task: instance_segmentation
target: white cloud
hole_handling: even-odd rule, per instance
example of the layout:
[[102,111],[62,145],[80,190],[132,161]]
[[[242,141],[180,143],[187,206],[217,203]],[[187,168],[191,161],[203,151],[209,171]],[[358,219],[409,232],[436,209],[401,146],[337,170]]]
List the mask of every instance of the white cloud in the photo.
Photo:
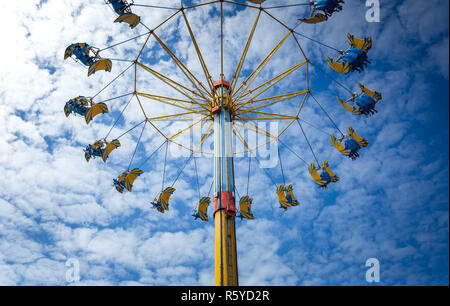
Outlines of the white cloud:
[[[213,224],[192,223],[190,213],[197,199],[196,175],[191,161],[177,182],[169,213],[160,216],[149,204],[161,189],[164,149],[144,166],[145,174],[136,180],[132,193],[118,194],[110,184],[125,169],[141,131],[140,127],[120,139],[122,146],[114,152],[105,165],[99,158],[85,163],[82,148],[107,133],[130,97],[107,102],[112,116],[100,115],[87,127],[82,117],[64,117],[63,108],[65,101],[78,95],[93,96],[130,64],[114,60],[112,73],[99,72],[88,78],[86,69],[63,57],[65,47],[72,42],[85,42],[101,48],[147,32],[142,26],[131,31],[126,24],[113,24],[116,15],[101,2],[69,2],[51,0],[41,3],[37,0],[17,3],[3,1],[0,8],[8,13],[0,20],[5,48],[1,48],[0,101],[0,230],[0,285],[69,285],[65,279],[67,257],[80,260],[81,285],[209,285],[213,283]],[[363,19],[365,7],[361,3],[349,2],[326,23],[315,26],[302,24],[296,30],[336,48],[346,47],[346,31],[361,37],[371,32],[375,44],[369,54],[374,63],[360,75],[334,76],[353,91],[358,81],[384,94],[378,113],[371,119],[356,118],[338,106],[335,96],[349,95],[310,66],[311,90],[343,130],[350,124],[371,142],[358,161],[345,160],[330,144],[327,135],[335,129],[311,98],[307,100],[301,117],[320,129],[305,125],[305,130],[319,158],[328,160],[342,180],[327,191],[319,191],[310,178],[305,165],[285,149],[281,148],[286,180],[295,183],[295,194],[302,204],[283,214],[278,208],[274,187],[264,170],[253,166],[249,190],[254,199],[255,222],[237,222],[240,281],[242,285],[283,285],[364,284],[364,262],[369,257],[380,257],[385,284],[448,284],[448,276],[438,266],[448,258],[448,151],[445,147],[448,131],[436,131],[437,104],[448,104],[448,90],[436,102],[430,98],[438,88],[428,76],[448,80],[448,9],[439,9],[437,5],[410,0],[399,5],[384,3],[382,24],[367,24]],[[220,72],[220,29],[212,5],[186,11],[212,78],[218,79]],[[225,19],[225,75],[231,78],[258,10],[245,10]],[[206,84],[204,74],[180,13],[156,32],[162,40],[177,50],[176,55]],[[254,68],[288,31],[263,13],[240,80]],[[142,62],[182,84],[191,85],[152,38],[143,53]],[[277,74],[303,59],[294,40],[290,38],[264,70],[255,84]],[[137,90],[171,97],[186,98],[139,67]],[[109,137],[117,137],[144,119],[139,103],[134,98]],[[139,148],[132,166],[139,166],[163,141],[154,128],[146,126],[142,139],[145,144]],[[97,101],[133,92],[133,67],[97,97]],[[103,51],[101,56],[133,60],[146,39],[145,35],[138,39]],[[296,125],[288,129],[282,139],[308,162],[314,159]],[[302,37],[297,37],[308,57],[321,68],[326,69],[325,56],[334,52]],[[153,28],[170,15],[171,11],[133,7],[148,27]],[[201,195],[206,194],[211,183],[212,158],[198,158]],[[305,8],[275,9],[270,12],[292,27],[300,14],[309,14]],[[304,66],[275,90],[283,91],[306,87]],[[148,117],[180,111],[173,106],[156,104],[140,98]],[[241,194],[247,188],[247,161],[236,158],[236,180]],[[166,170],[165,184],[172,184],[186,158],[171,158]],[[175,134],[184,125],[159,123],[158,127]],[[267,169],[275,182],[283,180],[279,168]],[[273,111],[292,112],[293,104],[274,106]],[[161,0],[151,4],[167,4]]]

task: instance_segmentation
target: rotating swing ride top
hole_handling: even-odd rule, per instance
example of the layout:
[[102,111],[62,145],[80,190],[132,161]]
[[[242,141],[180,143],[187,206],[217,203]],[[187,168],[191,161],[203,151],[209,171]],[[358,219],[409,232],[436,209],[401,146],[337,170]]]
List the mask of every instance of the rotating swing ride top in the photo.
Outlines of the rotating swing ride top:
[[[118,192],[132,192],[135,180],[144,173],[141,167],[165,146],[165,153],[162,189],[151,204],[157,213],[164,213],[170,209],[170,200],[176,190],[174,186],[189,161],[193,158],[197,180],[198,202],[193,214],[194,220],[209,221],[208,209],[212,201],[215,227],[215,285],[238,285],[235,218],[250,220],[255,219],[252,209],[253,200],[248,193],[251,157],[258,159],[252,152],[272,141],[284,146],[305,164],[314,182],[322,189],[327,189],[329,184],[337,182],[341,179],[332,172],[327,160],[320,164],[301,123],[307,123],[300,115],[303,107],[310,96],[340,133],[339,139],[330,134],[331,144],[342,154],[354,160],[359,157],[360,150],[368,146],[369,141],[359,136],[350,125],[346,136],[314,96],[310,86],[309,70],[311,65],[350,93],[351,97],[344,101],[338,97],[338,104],[354,115],[368,117],[377,113],[375,106],[382,98],[381,93],[369,89],[358,83],[361,93],[354,93],[321,69],[319,63],[314,63],[305,53],[299,41],[304,38],[338,52],[336,60],[327,57],[326,61],[331,69],[340,74],[348,74],[356,71],[361,72],[369,63],[368,52],[372,46],[371,37],[361,39],[347,33],[348,50],[339,50],[307,36],[295,29],[300,25],[324,23],[333,15],[343,9],[344,0],[319,0],[288,5],[264,6],[268,1],[261,0],[235,1],[219,0],[186,5],[175,7],[141,4],[123,0],[104,0],[118,16],[113,22],[128,24],[131,32],[139,25],[146,29],[145,33],[101,49],[82,43],[72,43],[65,50],[64,59],[72,58],[88,68],[88,77],[99,71],[111,72],[114,61],[130,62],[130,65],[92,97],[78,96],[69,100],[64,107],[66,118],[71,114],[82,116],[88,126],[98,115],[110,113],[106,102],[131,96],[105,137],[84,148],[86,162],[99,156],[106,163],[113,151],[121,147],[120,138],[142,125],[142,129],[128,167],[112,183]],[[256,9],[257,13],[236,67],[229,81],[225,80],[224,64],[224,20],[227,16],[223,6],[234,6],[240,9]],[[220,72],[215,81],[211,75],[188,18],[188,13],[204,6],[218,6],[217,18],[220,25],[220,53],[218,57]],[[204,83],[199,79],[163,40],[160,33],[166,24],[177,16],[184,22],[203,73]],[[283,37],[250,73],[245,73],[244,64],[262,14],[277,23],[285,32]],[[276,75],[253,85],[263,70],[288,38],[292,39],[300,58],[298,63]],[[144,50],[152,37],[187,80],[188,84],[180,82],[160,72],[146,59]],[[179,171],[172,185],[165,188],[164,183],[169,142],[191,152],[189,157]],[[148,156],[140,166],[130,169],[146,126],[151,126],[165,141]],[[296,122],[316,161],[309,164],[279,138]],[[208,195],[201,198],[195,154],[208,154],[214,156],[214,175]],[[145,119],[117,137],[107,138],[123,114],[134,96]],[[133,92],[97,102],[96,97],[132,67],[134,67],[134,79]],[[233,155],[249,153],[247,193],[240,198],[237,209]],[[100,53],[141,37],[147,37],[134,60],[102,58]],[[168,86],[174,93],[172,97],[140,92],[138,86],[138,68],[148,72],[151,76]],[[270,175],[280,206],[284,211],[301,204],[294,195],[294,184],[286,184],[280,158],[283,183],[278,185]],[[293,29],[268,12],[272,9],[295,9],[299,6],[309,6],[311,10],[308,17],[300,18]],[[134,11],[137,7],[173,11],[169,17],[153,28],[148,28]],[[287,93],[276,89],[276,95],[267,96],[278,84],[301,69],[305,72],[306,88]],[[176,112],[153,117],[149,117],[143,106],[143,97]],[[276,121],[288,122],[275,136],[254,123],[258,121]],[[184,144],[178,139],[202,128],[200,140],[192,148]],[[265,136],[270,140],[253,147],[244,139],[244,131]],[[295,114],[282,114],[274,111],[274,106],[297,100]],[[190,120],[194,122],[172,134],[157,126],[159,122],[185,124]],[[214,138],[214,152],[202,151],[203,145],[209,137]],[[246,149],[236,153],[232,140],[233,134]]]

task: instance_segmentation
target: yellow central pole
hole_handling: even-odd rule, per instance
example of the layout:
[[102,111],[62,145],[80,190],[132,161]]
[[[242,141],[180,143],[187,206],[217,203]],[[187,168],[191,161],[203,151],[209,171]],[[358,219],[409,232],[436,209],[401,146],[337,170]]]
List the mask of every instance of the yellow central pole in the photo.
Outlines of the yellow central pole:
[[215,286],[238,286],[237,254],[236,249],[235,218],[236,213],[235,202],[234,171],[234,167],[232,143],[232,118],[228,103],[230,86],[228,82],[222,80],[214,84],[217,95],[213,102],[212,114],[214,118],[214,148],[215,152],[214,165],[214,208],[215,230]]

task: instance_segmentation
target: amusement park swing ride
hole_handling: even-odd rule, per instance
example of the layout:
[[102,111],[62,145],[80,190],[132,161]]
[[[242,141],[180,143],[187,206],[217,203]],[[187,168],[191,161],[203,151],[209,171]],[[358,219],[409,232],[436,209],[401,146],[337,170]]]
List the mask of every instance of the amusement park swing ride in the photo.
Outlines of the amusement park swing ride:
[[[321,188],[327,189],[328,185],[340,181],[339,177],[333,173],[327,160],[320,164],[302,126],[301,111],[309,96],[316,102],[341,135],[330,135],[331,144],[342,154],[352,159],[358,158],[360,150],[369,145],[369,141],[360,136],[349,126],[347,135],[341,132],[330,116],[315,97],[310,87],[309,72],[311,64],[349,92],[351,96],[345,101],[338,97],[338,104],[353,115],[369,117],[377,112],[375,107],[382,97],[381,93],[369,89],[358,82],[360,93],[354,93],[331,77],[306,55],[299,42],[300,38],[326,45],[301,33],[296,28],[303,23],[307,26],[325,22],[343,9],[344,0],[319,0],[287,5],[270,6],[271,1],[258,0],[238,1],[218,0],[186,5],[188,1],[182,1],[179,7],[170,7],[142,4],[121,0],[105,0],[106,5],[111,7],[118,16],[113,22],[128,24],[130,33],[138,26],[145,28],[147,32],[101,50],[86,43],[72,43],[65,50],[64,59],[71,57],[88,68],[88,77],[100,71],[111,72],[115,61],[127,61],[132,63],[101,90],[102,91],[120,77],[129,68],[134,67],[134,86],[133,93],[100,101],[95,101],[98,94],[92,97],[78,96],[67,101],[64,107],[66,117],[72,114],[82,116],[88,126],[98,115],[110,113],[106,102],[132,95],[130,99],[112,126],[110,132],[122,116],[132,97],[136,98],[145,119],[117,138],[108,138],[109,134],[84,149],[86,162],[99,156],[106,164],[113,151],[121,147],[120,138],[139,126],[143,126],[131,159],[134,158],[145,127],[150,126],[165,139],[163,143],[144,160],[143,165],[165,146],[163,189],[151,204],[156,213],[164,213],[169,210],[171,197],[176,194],[175,184],[189,161],[193,159],[198,182],[196,154],[211,154],[214,158],[213,181],[208,195],[200,198],[193,215],[194,219],[209,222],[208,210],[211,203],[215,229],[215,284],[221,286],[238,285],[238,266],[236,246],[235,218],[253,220],[252,199],[248,193],[239,198],[236,193],[234,156],[238,153],[233,146],[233,136],[241,142],[249,156],[249,177],[252,153],[260,146],[252,147],[245,139],[242,131],[260,134],[284,146],[305,163],[313,181]],[[189,13],[205,6],[215,6],[217,10],[217,21],[220,26],[220,55],[218,59],[220,67],[220,75],[211,75],[189,19]],[[230,8],[256,10],[257,14],[240,54],[239,62],[227,82],[224,71],[224,21]],[[200,80],[162,39],[160,32],[164,30],[164,26],[175,18],[184,23],[201,66],[205,82]],[[284,31],[284,36],[250,73],[243,73],[245,62],[262,15],[276,22]],[[362,70],[369,64],[368,53],[372,46],[372,37],[359,39],[347,32],[348,50],[338,50],[338,56],[334,59],[327,57],[329,68],[340,74],[347,74]],[[300,58],[299,62],[278,74],[263,81],[257,79],[262,71],[288,38],[293,40]],[[162,73],[144,57],[144,49],[152,38],[190,83],[182,83]],[[164,188],[164,178],[169,142],[189,151],[190,155],[171,186]],[[307,163],[295,152],[281,141],[282,134],[296,122],[317,162]],[[101,57],[104,51],[140,37],[146,37],[145,42],[134,60],[118,60]],[[175,94],[171,97],[142,92],[138,87],[138,68],[146,71],[153,77],[168,86]],[[294,92],[285,92],[270,96],[264,95],[289,76],[300,69],[305,71],[306,87]],[[120,193],[131,192],[136,179],[145,174],[141,166],[131,169],[131,161],[127,169],[112,179],[114,188]],[[310,6],[310,16],[298,19],[297,27],[291,28],[270,13],[270,9],[295,9],[296,6]],[[293,184],[277,183],[269,176],[274,185],[280,208],[284,210],[301,204],[294,195]],[[170,16],[154,28],[147,27],[137,12],[138,8],[173,11]],[[150,118],[143,106],[143,98],[163,106],[170,106],[173,113]],[[258,126],[254,122],[280,120],[289,122],[276,136]],[[190,133],[199,126],[207,126],[206,130],[201,132],[200,141],[192,148],[177,140],[182,136]],[[184,123],[191,121],[194,115],[200,118],[172,135],[157,126],[157,122]],[[275,113],[273,107],[291,100],[297,101],[295,114]],[[210,136],[214,143],[214,152],[201,152],[202,145]]]

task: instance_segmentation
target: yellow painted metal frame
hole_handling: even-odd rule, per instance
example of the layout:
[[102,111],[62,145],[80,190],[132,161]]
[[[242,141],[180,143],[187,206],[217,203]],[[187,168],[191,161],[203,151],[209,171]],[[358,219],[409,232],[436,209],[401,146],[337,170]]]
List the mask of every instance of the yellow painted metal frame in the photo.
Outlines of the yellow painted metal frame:
[[[223,7],[224,3],[242,6],[258,10],[257,14],[238,63],[231,80],[225,107],[230,109],[233,123],[232,132],[244,145],[247,150],[243,152],[233,152],[237,154],[254,151],[272,141],[278,141],[279,137],[297,120],[310,92],[309,87],[309,61],[295,35],[293,30],[261,7],[227,0],[216,0],[180,8],[153,29],[146,28],[150,31],[134,62],[134,95],[141,109],[146,121],[166,140],[194,153],[215,155],[211,152],[202,152],[201,146],[214,132],[214,117],[212,113],[219,95],[214,85],[214,81],[209,71],[188,19],[186,12],[199,7],[214,4],[220,4],[220,80],[224,81],[224,20]],[[215,216],[215,242],[216,246],[215,269],[215,285],[238,285],[235,222],[235,218],[227,215],[225,210],[218,210]],[[184,20],[206,80],[206,85],[201,82],[163,41],[156,32],[176,16],[180,16],[180,20]],[[238,83],[256,29],[263,12],[285,28],[287,32],[276,45],[250,74],[239,84]],[[252,87],[261,73],[289,37],[293,38],[302,55],[304,60],[281,73],[253,88]],[[187,79],[189,84],[182,84],[144,64],[141,58],[143,52],[151,37],[153,37]],[[306,65],[306,89],[274,96],[258,98],[264,93],[293,73]],[[184,97],[180,98],[162,96],[138,90],[138,67],[143,69]],[[175,107],[174,113],[149,116],[144,109],[142,96],[152,103],[159,103]],[[303,100],[299,98],[297,114],[284,114],[271,112],[269,107],[288,100],[303,96]],[[278,135],[273,135],[255,124],[254,121],[281,120],[288,123]],[[250,132],[266,136],[268,140],[254,148],[251,148],[237,128],[242,128]],[[178,139],[185,135],[203,128],[207,127],[193,148],[184,145]],[[163,129],[157,127],[158,123],[163,124],[174,122],[184,123],[190,121],[189,125],[172,135],[167,135]]]
[[[253,90],[249,90],[245,93],[241,94],[238,99],[235,100],[238,101],[242,98],[250,94],[253,94],[250,99],[251,100],[255,99],[257,97],[272,87],[286,77],[295,71],[300,67],[304,65],[307,61],[302,61],[302,62],[292,67],[278,75],[260,85],[254,89]],[[252,93],[257,92],[254,94]]]
[[194,87],[198,90],[197,94],[203,98],[203,99],[208,100],[204,94],[208,95],[211,99],[213,97],[212,96],[211,92],[207,90],[204,86],[193,74],[176,56],[163,42],[156,34],[157,33],[152,33],[155,38],[163,48],[173,60],[179,68],[191,82]]
[[240,94],[236,100],[239,100],[245,92],[255,80],[256,78],[271,59],[290,35],[292,33],[288,32],[278,43],[274,48],[261,62],[257,67],[242,83],[238,88],[237,90],[232,89],[233,93],[232,95],[233,99],[237,94],[241,93]]
[[[135,61],[134,82],[135,96],[146,119],[157,132],[167,140],[195,153],[201,145],[213,132],[213,128],[208,128],[206,132],[202,133],[201,142],[191,149],[175,140],[179,137],[197,129],[199,122],[213,121],[212,109],[215,105],[214,98],[217,94],[212,76],[209,71],[188,19],[187,12],[196,8],[212,4],[220,4],[221,40],[221,53],[220,58],[221,72],[220,79],[223,80],[223,3],[232,4],[259,10],[257,14],[238,63],[230,83],[231,87],[228,106],[232,111],[233,121],[249,131],[268,136],[270,141],[277,140],[298,117],[309,93],[309,61],[295,35],[293,30],[278,19],[259,6],[231,1],[223,0],[216,0],[180,8],[151,30]],[[155,32],[175,16],[179,16],[184,22],[195,49],[207,83],[203,84],[182,62]],[[276,45],[252,72],[238,86],[238,81],[262,13],[268,16],[284,27],[288,31]],[[252,85],[262,71],[288,38],[292,36],[305,60],[251,89]],[[192,89],[149,67],[139,60],[145,48],[152,36],[169,56],[184,75],[189,81]],[[167,85],[185,97],[185,99],[166,97],[149,93],[140,92],[137,87],[138,76],[137,71],[138,67],[142,68]],[[302,66],[306,66],[306,89],[295,92],[269,97],[258,98],[265,92]],[[160,103],[179,108],[181,112],[151,117],[146,114],[140,97],[144,97],[156,103]],[[305,96],[299,103],[297,114],[279,114],[268,111],[266,108],[281,102],[301,96]],[[200,116],[201,119],[196,121],[174,135],[167,135],[153,123],[160,122],[189,122],[195,116]],[[252,121],[269,121],[271,120],[289,120],[288,125],[276,136],[272,135],[253,124]],[[263,145],[254,148],[250,148],[252,152]],[[214,154],[211,152],[198,152],[205,154]]]
[[248,39],[247,40],[245,47],[238,64],[232,78],[231,83],[231,88],[235,88],[237,82],[239,77],[249,48],[257,25],[261,14],[261,10],[260,10],[253,25],[251,32]]

